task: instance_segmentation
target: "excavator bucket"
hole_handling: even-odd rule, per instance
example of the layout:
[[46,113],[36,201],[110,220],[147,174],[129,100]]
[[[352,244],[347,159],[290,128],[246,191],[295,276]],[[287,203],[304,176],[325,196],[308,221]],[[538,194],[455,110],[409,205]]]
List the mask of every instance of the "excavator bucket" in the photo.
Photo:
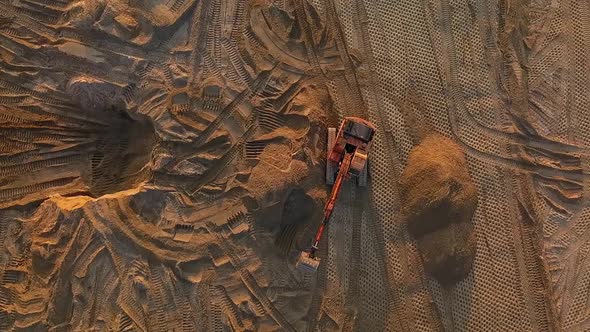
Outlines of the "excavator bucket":
[[320,261],[318,258],[313,258],[309,257],[309,253],[305,251],[303,251],[298,258],[298,260],[296,264],[296,268],[301,271],[303,272],[310,273],[314,273],[317,271]]

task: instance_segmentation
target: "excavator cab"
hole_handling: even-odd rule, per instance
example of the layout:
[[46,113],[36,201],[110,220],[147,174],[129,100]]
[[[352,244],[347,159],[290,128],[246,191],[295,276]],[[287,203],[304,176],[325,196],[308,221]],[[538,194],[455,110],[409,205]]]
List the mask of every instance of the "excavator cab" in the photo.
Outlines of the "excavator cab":
[[333,128],[328,128],[328,135],[326,173],[326,183],[333,186],[324,210],[324,218],[315,236],[313,244],[309,250],[301,252],[296,265],[297,268],[305,272],[316,271],[319,265],[320,260],[316,256],[320,240],[324,230],[330,218],[343,182],[353,176],[357,179],[358,186],[366,186],[367,178],[367,166],[368,154],[372,140],[376,131],[376,127],[371,123],[363,119],[354,117],[346,117],[341,124],[338,132]]
[[333,185],[338,173],[338,168],[343,159],[345,154],[353,154],[350,171],[350,175],[357,176],[357,182],[359,186],[366,186],[367,180],[367,158],[369,149],[376,130],[375,126],[364,119],[352,117],[346,117],[343,121],[338,131],[337,136],[335,128],[329,128],[328,133],[328,157],[326,169],[326,184]]

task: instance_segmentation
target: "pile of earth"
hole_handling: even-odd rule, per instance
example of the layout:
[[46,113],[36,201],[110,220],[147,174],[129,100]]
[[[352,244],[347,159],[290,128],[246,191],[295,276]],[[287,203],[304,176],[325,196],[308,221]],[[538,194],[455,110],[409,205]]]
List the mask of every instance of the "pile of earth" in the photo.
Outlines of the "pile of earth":
[[426,136],[410,153],[407,165],[400,179],[400,191],[402,210],[406,220],[409,233],[416,239],[418,249],[423,260],[426,271],[444,285],[450,285],[464,279],[471,270],[476,250],[476,240],[471,221],[477,206],[477,192],[469,174],[465,157],[461,149],[454,141],[438,134]]

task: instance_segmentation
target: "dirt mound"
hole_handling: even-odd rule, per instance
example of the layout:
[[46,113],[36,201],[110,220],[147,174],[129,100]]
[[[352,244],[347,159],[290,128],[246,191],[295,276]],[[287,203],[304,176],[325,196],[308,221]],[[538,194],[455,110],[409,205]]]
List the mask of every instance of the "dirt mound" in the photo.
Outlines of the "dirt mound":
[[416,239],[427,270],[443,284],[463,279],[469,273],[475,251],[475,242],[471,222],[477,206],[477,191],[471,180],[464,155],[458,145],[451,140],[441,135],[432,135],[427,137],[410,152],[407,166],[400,179],[402,212],[406,218],[409,233]]
[[438,280],[442,285],[449,285],[461,280],[467,276],[472,267],[476,251],[476,240],[472,224],[468,222],[453,223],[453,224],[426,234],[417,239],[418,249],[422,256],[426,270],[430,274]]

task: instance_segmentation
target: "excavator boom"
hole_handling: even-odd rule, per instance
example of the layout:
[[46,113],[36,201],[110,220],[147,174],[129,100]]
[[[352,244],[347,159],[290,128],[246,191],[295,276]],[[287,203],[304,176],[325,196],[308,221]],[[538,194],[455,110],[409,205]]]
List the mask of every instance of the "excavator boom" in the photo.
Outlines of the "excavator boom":
[[319,241],[320,241],[324,230],[326,225],[329,221],[331,215],[333,211],[335,204],[343,183],[345,179],[349,176],[349,172],[353,155],[352,153],[346,153],[343,160],[340,165],[337,177],[332,188],[328,201],[326,203],[324,210],[324,217],[322,222],[318,230],[314,239],[314,243],[310,251],[309,256],[313,259],[315,256],[315,251],[318,250]]
[[[313,240],[313,244],[309,250],[301,252],[297,263],[297,267],[303,270],[314,271],[318,268],[320,259],[316,257],[320,241],[334,209],[339,193],[342,187],[343,182],[352,176],[357,177],[357,179],[366,179],[366,165],[369,149],[376,129],[374,125],[363,119],[352,117],[346,117],[342,123],[335,137],[335,130],[331,128],[328,131],[328,146],[326,172],[327,183],[333,185],[324,209],[324,216]],[[359,186],[363,182],[359,180]],[[336,172],[334,167],[338,167]]]

